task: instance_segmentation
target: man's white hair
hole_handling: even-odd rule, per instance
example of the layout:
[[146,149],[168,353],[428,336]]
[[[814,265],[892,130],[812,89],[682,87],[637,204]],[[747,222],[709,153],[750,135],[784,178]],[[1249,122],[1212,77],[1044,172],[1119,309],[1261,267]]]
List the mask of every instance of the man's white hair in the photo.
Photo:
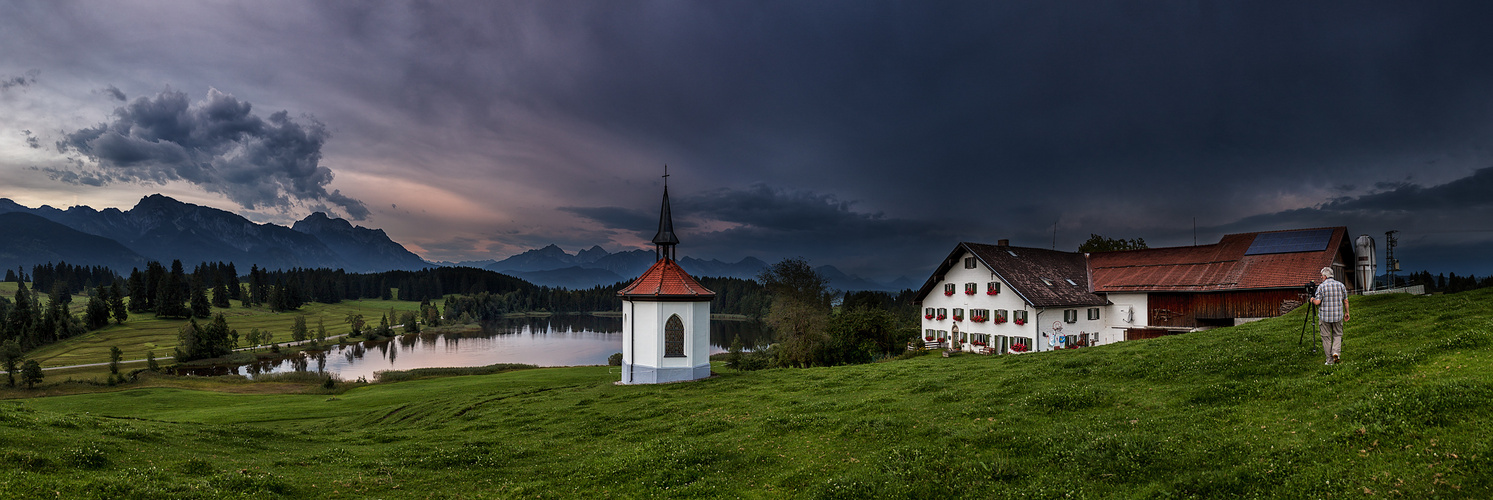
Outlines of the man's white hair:
[[1334,273],[1331,267],[1323,267],[1320,272],[1322,276],[1327,277],[1333,277]]

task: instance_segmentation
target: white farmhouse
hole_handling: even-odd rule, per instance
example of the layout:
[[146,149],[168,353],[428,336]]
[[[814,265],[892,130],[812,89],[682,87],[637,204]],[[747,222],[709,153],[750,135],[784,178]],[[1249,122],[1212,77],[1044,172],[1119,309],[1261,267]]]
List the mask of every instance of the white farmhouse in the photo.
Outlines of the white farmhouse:
[[1048,350],[1100,344],[1120,340],[1117,334],[1105,334],[1108,300],[1090,292],[1084,255],[1045,249],[1010,246],[1008,240],[1000,240],[997,245],[960,242],[917,293],[915,300],[923,311],[922,328],[925,340],[947,346],[958,344],[962,350],[995,353]]

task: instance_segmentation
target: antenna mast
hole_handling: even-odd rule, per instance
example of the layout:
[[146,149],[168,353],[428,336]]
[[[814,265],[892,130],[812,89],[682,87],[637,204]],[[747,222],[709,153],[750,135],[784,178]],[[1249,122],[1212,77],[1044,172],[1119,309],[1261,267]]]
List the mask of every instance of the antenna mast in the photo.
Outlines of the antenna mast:
[[1397,273],[1400,269],[1398,260],[1394,258],[1394,248],[1397,243],[1397,238],[1395,235],[1399,230],[1391,230],[1386,232],[1386,256],[1387,288],[1391,289],[1398,286],[1397,277]]

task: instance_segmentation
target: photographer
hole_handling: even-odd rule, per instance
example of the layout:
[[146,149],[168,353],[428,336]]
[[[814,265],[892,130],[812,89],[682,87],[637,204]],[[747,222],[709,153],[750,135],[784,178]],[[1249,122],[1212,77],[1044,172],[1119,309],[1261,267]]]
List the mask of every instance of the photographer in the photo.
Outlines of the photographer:
[[1315,295],[1311,300],[1313,304],[1319,306],[1320,333],[1327,365],[1335,365],[1339,360],[1344,322],[1349,319],[1349,306],[1346,287],[1340,282],[1333,279],[1333,271],[1329,266],[1320,270],[1324,280],[1317,288]]

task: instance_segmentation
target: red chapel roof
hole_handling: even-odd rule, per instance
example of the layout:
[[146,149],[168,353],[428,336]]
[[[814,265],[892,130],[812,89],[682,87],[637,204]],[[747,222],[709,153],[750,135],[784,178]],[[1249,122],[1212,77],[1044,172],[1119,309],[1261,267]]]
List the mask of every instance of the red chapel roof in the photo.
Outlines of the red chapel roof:
[[686,298],[707,300],[713,298],[716,294],[700,284],[671,259],[660,259],[631,284],[617,293],[625,298],[660,298],[677,299]]

